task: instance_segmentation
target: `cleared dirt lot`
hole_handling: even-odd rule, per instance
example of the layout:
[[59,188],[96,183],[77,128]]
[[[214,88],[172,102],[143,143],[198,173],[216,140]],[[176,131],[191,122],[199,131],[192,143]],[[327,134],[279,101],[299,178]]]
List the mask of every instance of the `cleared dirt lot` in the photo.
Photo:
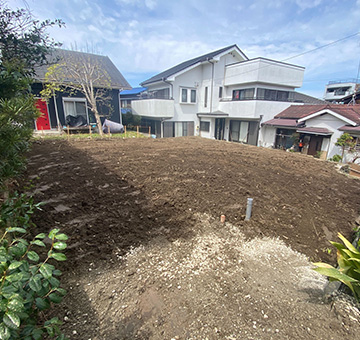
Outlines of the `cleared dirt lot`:
[[[48,202],[34,219],[42,231],[59,225],[70,236],[67,262],[64,266],[64,281],[69,293],[60,312],[65,321],[65,332],[73,339],[294,339],[337,339],[356,336],[360,330],[357,311],[339,300],[333,309],[323,301],[325,280],[309,269],[308,259],[334,262],[334,251],[329,253],[329,239],[335,240],[338,230],[349,238],[360,211],[360,196],[359,181],[337,173],[332,165],[306,156],[236,144],[197,138],[178,138],[159,140],[145,139],[86,141],[44,141],[35,143],[30,158],[28,177],[33,178],[37,199]],[[244,221],[247,196],[254,199],[253,215],[250,221]],[[226,214],[227,223],[223,225],[218,222],[221,214]]]

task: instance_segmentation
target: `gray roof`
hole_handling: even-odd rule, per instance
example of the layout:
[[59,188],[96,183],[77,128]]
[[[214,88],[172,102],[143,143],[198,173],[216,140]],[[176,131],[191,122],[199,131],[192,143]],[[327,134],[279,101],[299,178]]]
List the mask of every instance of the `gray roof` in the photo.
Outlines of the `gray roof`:
[[[54,49],[47,59],[48,59],[50,65],[63,61],[68,62],[84,62],[84,61],[92,63],[99,65],[99,67],[104,73],[108,75],[110,82],[110,87],[113,89],[131,89],[130,84],[126,80],[121,73],[112,62],[109,57],[105,56],[88,53],[67,50],[61,49]],[[36,71],[36,78],[42,82],[45,80],[45,75],[48,69],[49,65],[44,65],[37,68]],[[64,80],[69,82],[74,80],[69,78]],[[102,87],[101,84],[98,84],[99,87]]]
[[170,76],[175,74],[187,68],[196,64],[213,58],[217,55],[222,53],[228,50],[235,48],[247,59],[247,58],[244,54],[238,47],[235,43],[234,45],[228,46],[226,47],[209,53],[192,59],[179,64],[156,75],[141,83],[140,84],[141,86],[145,86],[151,83],[152,83],[164,80]]
[[295,91],[294,92],[293,102],[297,102],[307,104],[312,104],[310,105],[317,104],[325,104],[328,102],[308,95]]

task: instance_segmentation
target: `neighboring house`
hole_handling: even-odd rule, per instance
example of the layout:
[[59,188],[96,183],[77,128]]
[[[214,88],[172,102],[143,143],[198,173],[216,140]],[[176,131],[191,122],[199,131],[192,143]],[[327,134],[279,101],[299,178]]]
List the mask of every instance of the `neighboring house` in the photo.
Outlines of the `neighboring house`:
[[109,98],[108,105],[99,105],[99,109],[100,115],[121,124],[120,101],[119,90],[127,89],[131,89],[130,85],[108,57],[94,54],[59,49],[55,49],[49,57],[49,65],[45,65],[36,69],[36,79],[32,87],[33,93],[38,97],[37,106],[43,114],[36,122],[36,130],[54,130],[59,129],[66,125],[67,116],[71,116],[76,118],[81,117],[81,120],[89,124],[95,123],[94,117],[83,94],[79,92],[75,93],[68,91],[56,93],[56,96],[51,98],[47,103],[40,98],[40,92],[43,88],[43,84],[45,80],[45,76],[50,66],[58,62],[64,61],[81,63],[85,60],[95,65],[107,75],[109,79],[109,86],[105,89]]
[[269,120],[293,103],[301,105],[305,103],[320,103],[323,101],[293,91],[302,85],[304,68],[299,66],[263,58],[257,58],[249,60],[236,44],[218,50],[184,62],[158,74],[140,84],[147,87],[147,97],[137,100],[133,100],[131,104],[133,113],[142,116],[142,120],[152,125],[152,133],[162,137],[192,136],[197,135],[204,137],[245,143],[256,145],[262,145],[262,135],[260,129],[261,121]]
[[145,91],[148,89],[144,87],[136,87],[138,88],[133,88],[128,90],[124,90],[120,92],[121,112],[123,114],[127,114],[125,113],[131,112],[131,102],[134,100],[140,99]]
[[[325,105],[302,105],[304,106],[293,105],[283,111],[270,120],[263,123],[262,129],[266,146],[284,149],[289,149],[294,145],[297,150],[298,141],[302,141],[304,145],[302,152],[311,155],[318,155],[323,159],[328,159],[332,157],[336,154],[341,154],[341,148],[334,145],[336,141],[345,131],[356,139],[358,149],[360,146],[360,105],[349,105],[327,104]],[[352,155],[348,155],[348,161]]]
[[347,103],[346,98],[352,98],[352,95],[358,90],[360,85],[356,79],[347,79],[349,80],[334,81],[330,81],[326,86],[324,96],[324,100],[328,102],[335,103]]

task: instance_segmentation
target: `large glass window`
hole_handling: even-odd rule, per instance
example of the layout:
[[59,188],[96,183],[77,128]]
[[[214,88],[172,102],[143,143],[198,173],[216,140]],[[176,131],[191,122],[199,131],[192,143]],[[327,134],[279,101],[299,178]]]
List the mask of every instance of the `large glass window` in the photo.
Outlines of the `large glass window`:
[[250,89],[234,90],[233,93],[233,100],[249,100],[254,99],[254,95],[255,89],[253,88],[248,88]]
[[241,121],[231,120],[230,123],[230,140],[232,141],[246,143],[248,142],[248,138],[249,122],[245,121]]
[[76,117],[81,116],[87,121],[88,121],[87,116],[86,103],[84,100],[74,99],[64,99],[64,109],[65,117],[70,116]]
[[277,90],[261,88],[258,88],[257,91],[256,99],[261,100],[281,101],[288,101],[292,99],[293,97],[292,92],[286,91]]

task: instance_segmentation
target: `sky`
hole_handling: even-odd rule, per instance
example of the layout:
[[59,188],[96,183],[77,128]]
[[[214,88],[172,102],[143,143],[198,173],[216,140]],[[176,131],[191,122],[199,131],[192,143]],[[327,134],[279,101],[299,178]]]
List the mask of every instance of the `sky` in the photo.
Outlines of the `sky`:
[[[357,78],[360,62],[360,0],[220,0],[51,0],[7,0],[9,8],[28,7],[35,18],[40,20],[60,18],[66,23],[66,28],[53,28],[48,31],[51,37],[62,43],[63,48],[100,54],[108,56],[132,86],[137,87],[139,83],[164,70],[184,61],[236,43],[248,58],[263,57],[291,63],[305,67],[303,86],[298,91],[319,98],[323,97],[325,86],[328,82]],[[338,43],[330,44],[341,39]]]

